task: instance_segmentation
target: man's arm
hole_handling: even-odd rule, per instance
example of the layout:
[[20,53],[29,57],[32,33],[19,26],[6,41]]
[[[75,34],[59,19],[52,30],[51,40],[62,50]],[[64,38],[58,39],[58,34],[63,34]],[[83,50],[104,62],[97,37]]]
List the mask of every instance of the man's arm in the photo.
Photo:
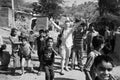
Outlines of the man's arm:
[[59,30],[61,30],[61,27],[56,24],[52,19],[50,19],[51,23]]
[[19,42],[13,40],[10,38],[9,38],[12,44],[14,44],[19,45],[23,43],[21,42],[17,41]]
[[89,71],[84,70],[85,74],[89,79],[90,80],[92,80],[92,78],[89,72]]
[[58,53],[53,47],[52,49],[56,56],[57,54],[58,56]]
[[0,65],[2,65],[1,61],[0,60]]
[[30,50],[34,55],[35,53],[32,47],[30,46],[29,45]]

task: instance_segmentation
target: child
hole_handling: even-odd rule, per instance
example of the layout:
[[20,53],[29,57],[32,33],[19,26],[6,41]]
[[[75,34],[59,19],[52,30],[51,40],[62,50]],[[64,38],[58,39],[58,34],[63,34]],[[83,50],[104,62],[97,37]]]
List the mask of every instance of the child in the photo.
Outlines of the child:
[[24,74],[24,70],[25,62],[25,59],[27,63],[27,67],[30,68],[31,71],[33,71],[33,68],[31,64],[31,53],[35,53],[34,52],[30,45],[27,41],[27,39],[28,38],[24,37],[22,39],[21,51],[22,53],[22,60],[21,64],[22,68],[22,74]]
[[87,42],[87,53],[88,55],[91,51],[92,49],[93,51],[93,47],[92,43],[93,37],[99,35],[99,34],[95,29],[95,23],[91,23],[89,26],[89,30],[88,28],[89,31],[87,33],[86,44]]
[[104,40],[102,36],[95,36],[94,38],[93,36],[92,44],[94,48],[94,50],[89,53],[88,56],[86,63],[84,66],[84,71],[86,76],[86,80],[94,80],[95,75],[94,72],[93,68],[93,64],[95,57],[98,57],[96,56],[101,55],[101,52],[100,52],[104,45]]
[[83,53],[85,52],[84,49],[84,43],[86,34],[86,30],[85,32],[84,27],[87,25],[84,23],[82,23],[79,25],[78,26],[74,32],[73,33],[73,48],[72,61],[72,70],[74,68],[75,62],[75,57],[77,57],[78,66],[82,72],[83,65],[82,61]]
[[50,38],[47,38],[46,42],[46,46],[44,50],[43,49],[42,60],[45,71],[46,80],[53,80],[54,78],[54,74],[53,65],[55,56],[53,56],[57,53],[53,50],[53,38],[49,37]]
[[19,38],[17,34],[17,29],[16,28],[12,28],[11,31],[11,36],[9,37],[11,44],[12,48],[12,52],[13,62],[13,67],[12,74],[15,75],[15,71],[18,66],[20,62],[20,58],[18,54],[19,52],[19,48],[22,43],[22,42],[19,41]]
[[39,67],[38,74],[39,76],[41,72],[40,71],[42,70],[42,66],[41,55],[44,53],[42,52],[46,44],[45,43],[44,30],[42,28],[39,32],[39,38],[38,36],[36,40],[37,46],[37,52],[40,64]]
[[95,71],[97,75],[95,78],[95,80],[118,80],[114,78],[111,74],[112,71],[114,66],[113,63],[112,57],[111,59],[109,56],[101,55],[102,56],[97,56],[94,61],[94,65]]
[[31,30],[29,34],[29,44],[30,44],[33,49],[34,47],[34,42],[35,36],[33,31]]

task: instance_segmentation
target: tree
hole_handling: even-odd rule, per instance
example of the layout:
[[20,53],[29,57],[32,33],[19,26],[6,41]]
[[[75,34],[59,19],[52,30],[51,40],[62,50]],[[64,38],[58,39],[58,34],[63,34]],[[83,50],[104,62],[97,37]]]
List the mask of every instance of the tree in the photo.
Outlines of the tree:
[[62,6],[61,8],[61,3],[62,5],[64,1],[62,0],[39,0],[39,5],[35,6],[34,7],[33,11],[34,9],[36,13],[39,13],[43,15],[43,16],[54,17],[54,18],[59,16],[63,11]]
[[120,10],[119,8],[120,0],[99,0],[98,2],[100,15],[101,16],[105,15],[107,13],[111,13],[117,15],[119,14],[119,10]]
[[11,0],[0,0],[0,6],[5,7],[11,7]]
[[104,22],[108,23],[112,23],[111,22],[115,24],[120,25],[120,0],[100,0],[98,1],[99,9],[98,7],[100,15],[99,20],[99,22],[103,22],[103,20],[106,20]]

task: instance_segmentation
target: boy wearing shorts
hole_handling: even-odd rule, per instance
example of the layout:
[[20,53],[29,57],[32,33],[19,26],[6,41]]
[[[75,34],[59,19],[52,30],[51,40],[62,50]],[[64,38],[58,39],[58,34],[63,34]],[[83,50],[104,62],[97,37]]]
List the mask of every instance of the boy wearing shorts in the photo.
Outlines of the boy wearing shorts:
[[21,60],[22,58],[21,62],[22,70],[22,74],[24,74],[25,61],[25,59],[27,63],[27,67],[31,70],[29,71],[33,71],[33,66],[31,64],[31,53],[35,53],[34,52],[30,45],[27,41],[27,39],[28,38],[24,37],[22,39],[21,51],[22,55],[20,56],[22,57]]

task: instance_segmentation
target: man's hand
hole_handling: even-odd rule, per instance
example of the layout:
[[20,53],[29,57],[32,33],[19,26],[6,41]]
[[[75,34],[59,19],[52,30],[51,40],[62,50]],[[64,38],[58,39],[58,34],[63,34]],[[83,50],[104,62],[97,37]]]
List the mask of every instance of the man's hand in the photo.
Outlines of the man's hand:
[[53,18],[50,18],[50,21],[53,21]]
[[0,65],[2,65],[1,61],[0,60]]

